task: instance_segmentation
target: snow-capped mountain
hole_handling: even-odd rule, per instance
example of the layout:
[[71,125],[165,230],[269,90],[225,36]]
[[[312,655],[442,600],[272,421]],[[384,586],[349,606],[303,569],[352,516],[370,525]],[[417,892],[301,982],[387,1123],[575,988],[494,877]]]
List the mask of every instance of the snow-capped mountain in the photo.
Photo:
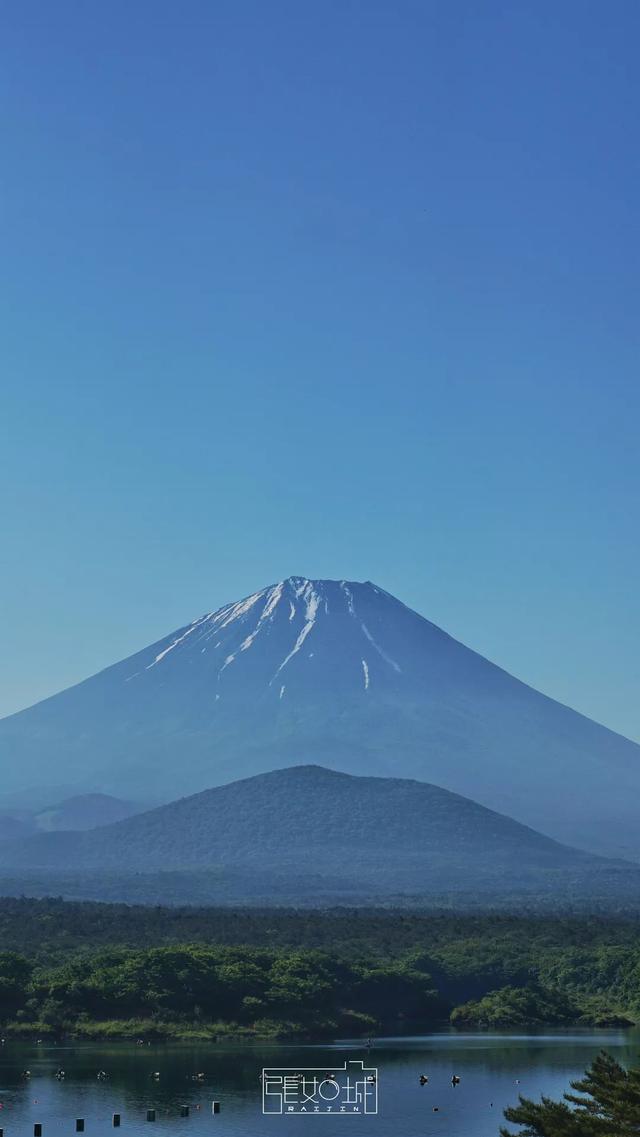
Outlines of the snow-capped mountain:
[[374,584],[290,578],[195,620],[155,644],[74,687],[0,722],[0,762],[5,792],[48,783],[151,800],[168,799],[282,766],[313,762],[351,773],[416,778],[459,792],[564,841],[592,849],[640,856],[640,747],[529,688],[460,643]]

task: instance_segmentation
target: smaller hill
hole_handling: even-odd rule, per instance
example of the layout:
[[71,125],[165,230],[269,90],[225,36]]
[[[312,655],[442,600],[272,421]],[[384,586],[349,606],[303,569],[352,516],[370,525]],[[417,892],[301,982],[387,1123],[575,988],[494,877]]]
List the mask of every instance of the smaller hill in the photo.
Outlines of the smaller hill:
[[57,804],[35,810],[23,808],[0,808],[0,841],[10,841],[29,837],[41,832],[70,831],[84,831],[117,822],[141,812],[144,807],[107,795],[98,793],[75,796],[61,801]]
[[310,765],[271,772],[203,792],[112,824],[85,832],[52,832],[0,845],[1,875],[49,873],[55,893],[55,874],[99,874],[110,877],[109,899],[118,899],[112,880],[122,880],[122,898],[132,873],[155,878],[155,902],[162,902],[162,873],[168,887],[171,874],[179,873],[188,899],[192,883],[202,904],[202,874],[208,874],[211,902],[240,902],[260,897],[262,904],[286,895],[288,901],[308,903],[311,891],[325,904],[331,897],[371,903],[409,895],[422,899],[475,893],[491,897],[542,895],[584,903],[591,896],[607,894],[627,899],[640,897],[640,868],[574,850],[457,794],[429,784],[403,779],[353,776]]
[[142,806],[105,794],[95,793],[70,797],[57,805],[38,811],[33,818],[35,830],[49,832],[63,830],[84,831],[111,824],[123,820],[141,812]]

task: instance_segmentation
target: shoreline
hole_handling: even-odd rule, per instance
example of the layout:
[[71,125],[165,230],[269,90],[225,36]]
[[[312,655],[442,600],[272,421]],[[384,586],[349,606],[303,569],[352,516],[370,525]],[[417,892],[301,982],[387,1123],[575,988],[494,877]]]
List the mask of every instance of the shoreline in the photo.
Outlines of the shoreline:
[[[102,1023],[88,1023],[62,1031],[47,1028],[44,1024],[6,1024],[0,1031],[4,1041],[27,1045],[79,1043],[118,1043],[141,1046],[163,1044],[206,1045],[268,1043],[276,1045],[312,1045],[335,1044],[339,1039],[333,1031],[262,1031],[234,1024],[213,1024],[196,1027],[175,1023],[150,1023],[143,1020],[133,1023],[115,1020]],[[447,1019],[411,1033],[399,1029],[396,1034],[388,1025],[375,1034],[349,1037],[349,1045],[355,1045],[361,1041],[363,1049],[373,1049],[383,1039],[389,1042],[447,1035],[452,1038],[467,1036],[487,1037],[503,1034],[508,1037],[556,1034],[560,1037],[568,1032],[616,1031],[631,1032],[640,1028],[640,1024],[621,1017],[603,1022],[578,1020],[561,1024],[548,1022],[476,1024],[468,1023],[453,1024]],[[366,1043],[369,1038],[373,1039],[373,1047],[367,1048]]]

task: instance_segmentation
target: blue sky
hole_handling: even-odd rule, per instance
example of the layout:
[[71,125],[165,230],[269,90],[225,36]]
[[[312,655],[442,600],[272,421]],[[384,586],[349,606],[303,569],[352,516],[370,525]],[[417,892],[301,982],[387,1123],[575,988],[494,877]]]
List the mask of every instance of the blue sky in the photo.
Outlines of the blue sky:
[[10,0],[3,6],[0,68],[2,296],[0,713],[8,713],[95,671],[221,603],[290,574],[374,580],[519,677],[632,737],[640,738],[638,551],[638,322],[640,169],[637,150],[639,6],[635,3],[369,0],[187,0],[183,3]]

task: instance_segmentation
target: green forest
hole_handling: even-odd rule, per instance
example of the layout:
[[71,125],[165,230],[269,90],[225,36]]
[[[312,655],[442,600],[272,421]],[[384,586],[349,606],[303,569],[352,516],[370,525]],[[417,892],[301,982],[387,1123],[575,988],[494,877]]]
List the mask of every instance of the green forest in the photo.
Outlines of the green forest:
[[640,923],[630,920],[561,918],[544,920],[510,916],[455,916],[359,909],[329,911],[131,908],[121,905],[71,903],[59,900],[4,899],[0,903],[0,1020],[4,1034],[27,1038],[42,1036],[180,1038],[214,1039],[221,1036],[324,1037],[337,1033],[370,1034],[382,1030],[417,1031],[449,1022],[461,1028],[631,1024],[640,1021]]

